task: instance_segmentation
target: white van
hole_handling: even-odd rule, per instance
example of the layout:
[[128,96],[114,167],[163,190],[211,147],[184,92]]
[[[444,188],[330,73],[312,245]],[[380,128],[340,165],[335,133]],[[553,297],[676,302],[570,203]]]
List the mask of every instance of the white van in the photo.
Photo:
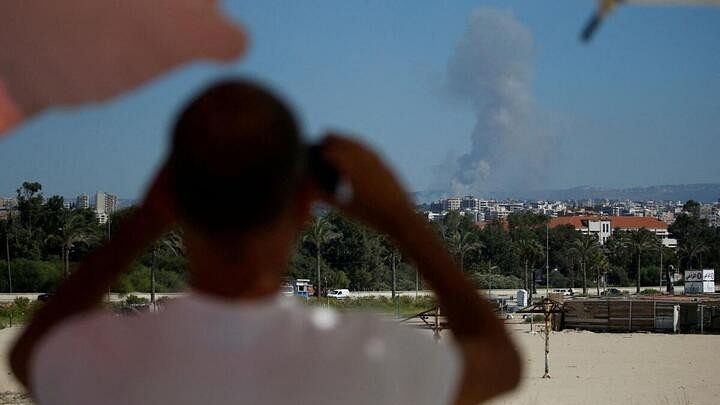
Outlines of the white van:
[[574,295],[572,289],[555,289],[554,288],[553,293],[559,293],[564,295],[562,296],[570,296]]
[[327,293],[327,297],[330,298],[341,299],[345,299],[350,298],[350,293],[348,289],[337,289],[335,290],[331,290],[331,291]]

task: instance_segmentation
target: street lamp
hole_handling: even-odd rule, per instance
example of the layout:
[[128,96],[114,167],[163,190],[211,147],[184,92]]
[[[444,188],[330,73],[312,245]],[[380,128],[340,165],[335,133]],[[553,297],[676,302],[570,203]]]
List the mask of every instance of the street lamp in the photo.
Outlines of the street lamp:
[[488,299],[491,300],[492,298],[492,270],[499,268],[496,266],[491,266],[491,262],[489,260],[488,263],[488,273],[489,277],[488,280],[489,286],[488,295]]
[[545,263],[546,271],[546,298],[549,298],[549,223],[550,222],[546,223],[546,265]]
[[660,257],[659,276],[659,289],[658,291],[662,292],[662,288],[663,268],[663,249],[662,240],[659,248],[660,252]]
[[11,269],[10,260],[9,239],[9,226],[7,226],[5,231],[6,253],[7,269],[9,285],[9,292],[12,293],[12,280]]

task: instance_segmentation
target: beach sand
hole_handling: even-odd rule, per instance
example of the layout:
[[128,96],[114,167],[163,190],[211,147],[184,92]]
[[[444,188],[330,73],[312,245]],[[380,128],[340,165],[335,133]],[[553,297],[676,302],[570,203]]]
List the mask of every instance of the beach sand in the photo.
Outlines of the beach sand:
[[720,335],[682,335],[635,333],[595,333],[584,331],[564,331],[550,333],[550,379],[541,378],[544,372],[544,333],[528,334],[529,324],[509,324],[513,337],[521,349],[525,360],[524,376],[520,386],[515,392],[492,401],[492,405],[507,404],[520,405],[543,404],[661,404],[665,405],[682,404],[720,404]]
[[[677,335],[640,333],[617,334],[565,331],[552,333],[550,339],[550,379],[542,379],[544,368],[544,339],[542,333],[528,334],[528,324],[509,324],[508,327],[524,355],[525,370],[521,386],[514,392],[489,403],[496,405],[524,405],[547,404],[560,405],[625,404],[699,405],[704,404],[720,404],[720,335]],[[0,404],[31,404],[7,367],[7,352],[20,328],[0,329]]]

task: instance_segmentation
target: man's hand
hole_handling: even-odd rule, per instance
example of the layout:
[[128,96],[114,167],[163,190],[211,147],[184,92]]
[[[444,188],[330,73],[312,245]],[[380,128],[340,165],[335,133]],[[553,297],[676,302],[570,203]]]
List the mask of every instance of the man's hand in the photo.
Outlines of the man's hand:
[[405,190],[390,170],[375,152],[362,144],[349,138],[330,133],[325,139],[323,145],[323,155],[338,171],[343,181],[348,181],[352,188],[352,198],[348,201],[339,201],[331,196],[327,197],[328,202],[353,216],[366,222],[382,231],[390,234],[394,233],[403,220],[415,212]]

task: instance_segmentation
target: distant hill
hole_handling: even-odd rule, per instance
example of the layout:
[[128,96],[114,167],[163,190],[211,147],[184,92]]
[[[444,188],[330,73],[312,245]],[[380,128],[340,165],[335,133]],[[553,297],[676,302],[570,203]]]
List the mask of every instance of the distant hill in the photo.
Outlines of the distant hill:
[[[645,201],[651,200],[660,201],[664,200],[685,201],[692,199],[701,202],[716,202],[720,197],[720,183],[706,183],[704,184],[662,185],[656,186],[625,188],[621,189],[587,186],[580,186],[567,189],[545,190],[539,190],[510,193],[506,192],[498,193],[486,193],[494,198],[510,198],[526,200],[568,200],[599,199]],[[411,194],[419,204],[433,201],[448,195],[448,192],[436,191],[422,191]]]

